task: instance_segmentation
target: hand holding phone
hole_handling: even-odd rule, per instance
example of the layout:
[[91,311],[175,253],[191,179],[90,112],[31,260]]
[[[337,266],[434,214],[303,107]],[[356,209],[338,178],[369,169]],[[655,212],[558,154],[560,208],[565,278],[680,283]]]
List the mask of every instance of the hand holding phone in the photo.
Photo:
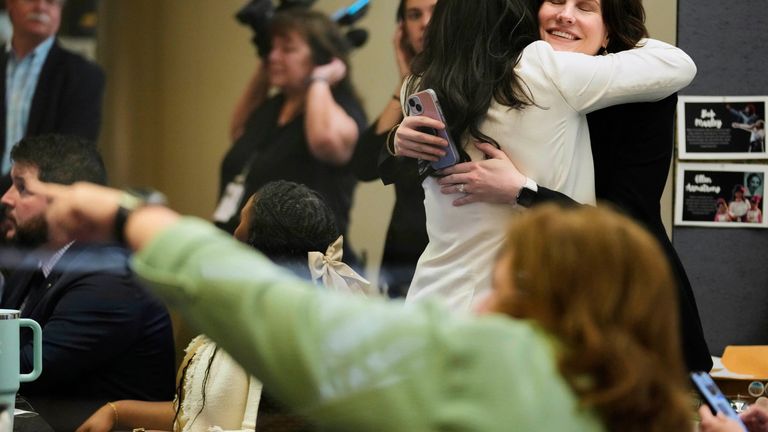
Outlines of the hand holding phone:
[[[439,121],[444,125],[448,125],[438,102],[436,93],[431,89],[427,89],[409,96],[407,102],[408,116],[425,116]],[[435,170],[443,169],[454,165],[459,162],[460,156],[456,146],[446,128],[440,129],[428,128],[424,128],[419,131],[421,132],[440,137],[448,142],[448,146],[444,148],[446,154],[437,160],[430,163]]]
[[704,372],[692,372],[690,376],[695,388],[699,393],[714,415],[722,413],[728,418],[738,424],[744,432],[747,432],[747,428],[741,420],[739,416],[733,408],[728,400],[722,393],[708,373]]

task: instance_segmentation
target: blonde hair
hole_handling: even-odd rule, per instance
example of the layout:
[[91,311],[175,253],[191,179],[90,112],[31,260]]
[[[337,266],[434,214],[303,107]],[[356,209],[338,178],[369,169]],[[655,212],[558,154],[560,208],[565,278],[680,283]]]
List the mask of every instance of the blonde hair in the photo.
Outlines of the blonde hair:
[[499,290],[497,308],[513,316],[533,320],[558,339],[562,347],[558,363],[561,374],[585,407],[596,411],[610,431],[674,431],[690,429],[689,407],[679,336],[676,291],[670,269],[664,254],[654,238],[633,221],[611,210],[591,207],[567,209],[548,204],[523,214],[511,227],[498,265],[509,265],[503,284],[513,289]]

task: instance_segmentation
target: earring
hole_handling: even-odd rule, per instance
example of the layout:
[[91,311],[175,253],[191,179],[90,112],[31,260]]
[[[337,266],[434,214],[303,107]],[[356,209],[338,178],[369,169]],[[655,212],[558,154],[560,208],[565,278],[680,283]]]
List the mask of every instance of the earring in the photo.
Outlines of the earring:
[[608,54],[607,46],[609,43],[610,42],[606,39],[604,44],[601,47],[598,53],[598,55],[604,55]]
[[607,48],[606,46],[602,46],[598,52],[598,55],[607,55],[608,53]]

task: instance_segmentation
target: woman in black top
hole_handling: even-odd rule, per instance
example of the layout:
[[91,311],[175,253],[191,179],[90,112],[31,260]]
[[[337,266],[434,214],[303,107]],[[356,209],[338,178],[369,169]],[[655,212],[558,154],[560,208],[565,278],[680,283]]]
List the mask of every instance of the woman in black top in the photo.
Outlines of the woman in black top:
[[389,297],[405,297],[413,275],[416,263],[428,241],[423,203],[424,195],[418,175],[416,161],[410,158],[400,161],[390,157],[384,145],[388,132],[403,119],[399,97],[402,82],[410,73],[410,63],[413,57],[422,50],[424,33],[437,0],[400,0],[397,12],[398,27],[394,39],[395,52],[399,73],[399,77],[390,100],[375,122],[360,137],[352,161],[352,169],[359,180],[370,181],[380,178],[386,184],[394,183],[396,198],[386,237],[381,267],[379,285],[385,288]]
[[[233,232],[239,221],[239,210],[246,199],[267,182],[274,180],[288,180],[303,184],[319,192],[334,212],[341,232],[346,235],[352,198],[356,180],[348,167],[359,133],[365,126],[365,115],[349,79],[348,44],[334,23],[322,13],[303,9],[291,9],[277,13],[271,23],[272,49],[252,78],[235,111],[231,128],[231,137],[235,143],[222,161],[219,205],[213,217],[217,225],[228,232]],[[269,98],[268,91],[272,86],[279,91]]]

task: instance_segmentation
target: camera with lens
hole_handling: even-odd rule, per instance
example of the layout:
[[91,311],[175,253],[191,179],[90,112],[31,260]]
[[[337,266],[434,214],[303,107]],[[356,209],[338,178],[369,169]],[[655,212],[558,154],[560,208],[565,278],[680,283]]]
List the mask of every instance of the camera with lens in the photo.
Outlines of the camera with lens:
[[[298,7],[309,8],[314,4],[316,0],[281,0],[276,8],[271,0],[251,0],[236,13],[236,19],[242,24],[250,27],[253,33],[252,41],[260,57],[264,57],[269,54],[271,47],[271,38],[269,32],[269,26],[275,12]],[[370,0],[358,0],[353,3],[334,12],[331,17],[338,25],[349,27],[345,34],[347,40],[354,49],[364,45],[368,37],[368,32],[364,29],[354,28],[354,24],[367,13]]]

